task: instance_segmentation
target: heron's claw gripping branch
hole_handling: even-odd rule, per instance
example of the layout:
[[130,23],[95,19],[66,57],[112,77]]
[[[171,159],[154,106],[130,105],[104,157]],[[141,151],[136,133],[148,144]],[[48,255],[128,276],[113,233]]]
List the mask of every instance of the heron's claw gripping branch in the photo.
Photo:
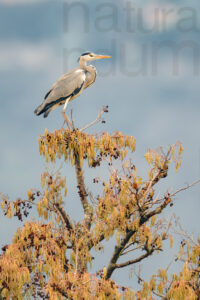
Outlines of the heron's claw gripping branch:
[[73,128],[72,124],[66,114],[64,110],[63,109],[62,114],[64,119],[66,124],[67,124],[67,125],[69,129]]

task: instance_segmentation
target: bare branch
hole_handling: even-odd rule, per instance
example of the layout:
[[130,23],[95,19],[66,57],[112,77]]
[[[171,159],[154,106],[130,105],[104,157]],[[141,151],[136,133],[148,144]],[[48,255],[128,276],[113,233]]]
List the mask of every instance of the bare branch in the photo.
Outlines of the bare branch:
[[87,194],[84,180],[82,166],[81,168],[79,155],[78,153],[74,153],[75,157],[75,166],[77,182],[78,185],[77,185],[79,192],[79,194],[84,211],[85,216],[85,220],[87,228],[90,229],[93,215],[93,209],[91,205],[89,203],[87,199],[88,194]]
[[101,121],[102,121],[101,117],[104,111],[104,108],[101,108],[98,113],[97,118],[95,120],[84,127],[80,129],[81,132],[96,124]]
[[120,264],[116,264],[115,267],[116,268],[121,268],[137,263],[141,261],[151,255],[154,251],[154,249],[151,249],[151,250],[147,252],[139,257],[135,259],[131,260],[128,261]]
[[70,233],[73,229],[73,226],[68,215],[66,213],[64,209],[57,203],[54,204],[54,205],[59,212],[66,226],[66,227]]
[[143,197],[145,200],[146,194],[147,196],[152,186],[158,181],[160,172],[161,171],[157,172],[153,178],[148,185],[146,189],[145,193]]

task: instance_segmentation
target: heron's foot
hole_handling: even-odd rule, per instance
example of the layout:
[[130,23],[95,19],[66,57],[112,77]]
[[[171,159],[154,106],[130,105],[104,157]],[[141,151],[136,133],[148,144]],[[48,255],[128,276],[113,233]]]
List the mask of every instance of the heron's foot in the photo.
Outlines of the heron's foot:
[[69,129],[73,129],[72,123],[70,121],[65,112],[66,111],[62,111],[63,119],[64,117],[65,122],[67,125]]

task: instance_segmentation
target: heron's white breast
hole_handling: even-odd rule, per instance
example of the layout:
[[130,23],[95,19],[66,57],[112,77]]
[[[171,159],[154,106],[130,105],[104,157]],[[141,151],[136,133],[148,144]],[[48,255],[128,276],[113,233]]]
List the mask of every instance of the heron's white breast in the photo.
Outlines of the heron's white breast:
[[85,81],[86,77],[85,71],[80,69],[79,69],[75,71],[77,72],[75,73],[82,73],[82,80]]

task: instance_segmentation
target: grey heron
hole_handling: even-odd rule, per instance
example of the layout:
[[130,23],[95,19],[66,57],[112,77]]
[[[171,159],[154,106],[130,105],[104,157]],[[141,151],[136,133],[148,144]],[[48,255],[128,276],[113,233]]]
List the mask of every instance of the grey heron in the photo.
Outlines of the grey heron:
[[88,60],[89,61],[106,58],[110,58],[112,56],[95,54],[91,52],[85,52],[80,56],[79,60],[80,68],[75,68],[60,77],[52,86],[45,96],[44,100],[41,105],[40,105],[35,109],[34,114],[39,115],[43,114],[44,118],[46,118],[50,112],[56,108],[56,107],[64,104],[64,107],[62,111],[64,118],[68,125],[69,121],[65,113],[65,111],[69,102],[79,96],[83,91],[85,89],[91,86],[95,82],[97,73],[96,68],[92,65],[87,65]]

